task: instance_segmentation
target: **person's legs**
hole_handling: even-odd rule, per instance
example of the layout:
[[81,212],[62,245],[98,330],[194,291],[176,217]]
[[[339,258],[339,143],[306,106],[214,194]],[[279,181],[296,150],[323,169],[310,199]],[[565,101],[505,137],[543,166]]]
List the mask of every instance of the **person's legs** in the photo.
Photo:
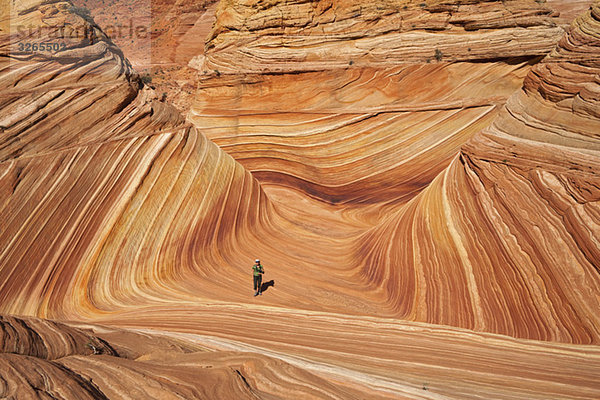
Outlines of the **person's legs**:
[[260,275],[257,277],[258,282],[257,286],[258,290],[258,293],[261,294],[262,292],[262,275]]
[[258,293],[259,287],[259,280],[260,276],[253,276],[253,280],[254,288],[255,293]]

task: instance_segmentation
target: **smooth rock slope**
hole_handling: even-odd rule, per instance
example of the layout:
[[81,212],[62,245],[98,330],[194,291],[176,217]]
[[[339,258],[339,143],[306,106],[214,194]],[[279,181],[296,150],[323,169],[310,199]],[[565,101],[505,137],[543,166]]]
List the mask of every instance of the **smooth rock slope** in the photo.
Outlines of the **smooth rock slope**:
[[[39,398],[248,398],[595,399],[600,391],[598,133],[600,129],[600,4],[596,1],[564,34],[551,9],[534,1],[494,2],[318,2],[221,2],[205,55],[196,60],[200,85],[188,120],[145,85],[119,49],[89,19],[73,13],[67,1],[25,0],[0,7],[0,313],[0,363],[4,372],[0,395]],[[249,266],[256,256],[264,261],[267,285],[263,296],[252,298]],[[56,38],[46,29],[23,33],[18,26],[57,26],[82,27],[77,37]],[[59,51],[26,50],[26,42],[58,42]]]
[[[390,302],[405,315],[412,319],[455,325],[523,337],[581,343],[599,343],[600,290],[599,219],[598,135],[600,126],[598,94],[600,11],[596,2],[592,9],[578,19],[552,52],[528,74],[522,89],[511,97],[491,126],[468,142],[449,167],[406,207],[361,239],[362,254],[368,254],[361,273],[365,283],[384,288]],[[394,237],[398,241],[384,242],[381,237]]]

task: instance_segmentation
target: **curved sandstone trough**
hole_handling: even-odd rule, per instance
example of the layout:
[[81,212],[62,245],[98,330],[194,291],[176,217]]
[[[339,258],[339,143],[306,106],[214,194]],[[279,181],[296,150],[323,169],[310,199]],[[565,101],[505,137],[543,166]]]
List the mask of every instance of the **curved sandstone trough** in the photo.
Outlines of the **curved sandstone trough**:
[[[0,21],[0,297],[3,380],[0,395],[13,396],[22,390],[28,397],[135,398],[595,398],[600,390],[600,248],[599,243],[600,4],[596,2],[564,32],[551,9],[534,1],[497,2],[441,1],[421,4],[391,1],[379,6],[366,2],[221,2],[204,57],[197,61],[199,89],[187,120],[146,86],[121,52],[98,27],[70,12],[67,2],[28,0],[1,8]],[[82,26],[84,35],[58,40],[66,45],[59,52],[19,51],[19,43],[39,39],[18,31],[17,26]],[[263,296],[252,298],[248,265],[259,255],[271,281]]]

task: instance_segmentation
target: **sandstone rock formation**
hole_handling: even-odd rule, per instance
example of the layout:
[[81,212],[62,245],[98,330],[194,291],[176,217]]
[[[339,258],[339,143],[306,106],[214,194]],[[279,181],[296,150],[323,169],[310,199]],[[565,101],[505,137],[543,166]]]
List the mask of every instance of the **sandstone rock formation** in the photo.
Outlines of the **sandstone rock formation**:
[[[79,329],[64,324],[29,318],[0,317],[0,364],[2,380],[0,395],[4,398],[34,399],[51,398],[76,399],[138,399],[142,398],[167,399],[231,398],[242,399],[271,398],[332,398],[337,396],[349,399],[372,398],[393,398],[365,388],[349,388],[337,383],[328,381],[300,368],[268,356],[227,351],[214,351],[189,339],[166,338],[140,333],[98,327]],[[101,336],[118,341],[117,351],[94,331],[99,331]]]
[[558,15],[559,23],[567,28],[575,18],[589,9],[590,5],[593,2],[589,0],[576,0],[572,1],[556,0],[547,0],[546,5],[555,11]]
[[255,0],[246,2],[221,2],[217,11],[217,22],[207,42],[208,69],[217,69],[223,73],[234,73],[240,70],[261,73],[266,71],[283,72],[320,70],[346,67],[351,62],[358,67],[375,65],[379,67],[394,66],[399,63],[420,62],[437,57],[446,60],[457,61],[515,57],[534,54],[543,55],[551,49],[562,32],[551,19],[552,10],[534,1],[453,1],[437,0],[420,3],[402,0],[375,2],[352,2],[340,0],[302,1],[281,0],[265,3]]
[[185,0],[172,1],[156,0],[119,0],[106,3],[101,0],[73,0],[76,10],[89,11],[94,20],[123,52],[134,67],[156,90],[160,97],[166,97],[170,103],[183,112],[187,112],[192,98],[196,90],[195,71],[187,66],[191,59],[204,53],[205,40],[210,32],[215,19],[216,0],[197,1]]
[[214,13],[217,2],[213,0],[207,0],[196,2],[188,0],[168,1],[164,0],[138,1],[120,0],[105,4],[97,0],[77,0],[72,3],[77,7],[87,8],[94,20],[123,52],[138,71],[159,65],[170,66],[185,66],[193,57],[204,53],[204,38],[208,36],[214,21]]
[[[598,343],[600,326],[599,225],[598,131],[600,127],[598,93],[600,8],[597,2],[585,16],[577,20],[552,52],[529,73],[522,90],[513,95],[491,126],[466,144],[450,166],[408,205],[361,240],[363,249],[370,249],[370,253],[363,265],[362,278],[370,284],[377,282],[388,294],[388,301],[412,319],[433,321],[524,337],[582,343]],[[381,242],[380,237],[397,237],[404,245]],[[444,276],[444,284],[432,283],[430,278],[439,275]],[[509,310],[510,318],[501,317],[501,310]],[[377,262],[385,254],[387,263]],[[425,243],[435,243],[435,248],[427,247]],[[546,322],[532,325],[531,320]],[[399,269],[395,265],[413,266]]]
[[422,3],[394,1],[376,3],[332,1],[314,2],[221,2],[217,11],[217,21],[207,44],[206,56],[198,67],[200,73],[199,90],[190,114],[191,121],[263,182],[301,189],[314,197],[333,203],[360,203],[405,202],[428,184],[447,165],[463,143],[491,122],[498,107],[521,85],[530,63],[553,47],[563,31],[553,20],[551,10],[535,2],[436,2]]
[[[201,71],[200,89],[189,119],[258,178],[270,198],[297,215],[305,215],[291,203],[307,195],[318,200],[312,215],[336,212],[355,223],[331,260],[328,255],[308,256],[313,263],[359,266],[353,277],[374,293],[384,293],[380,312],[407,319],[460,326],[528,338],[583,343],[598,342],[597,230],[594,217],[594,173],[570,185],[586,187],[586,210],[563,226],[566,231],[550,240],[552,251],[546,250],[545,229],[532,236],[541,225],[532,215],[546,212],[561,220],[543,198],[528,213],[513,220],[500,220],[502,212],[482,193],[519,182],[518,176],[506,175],[514,166],[527,185],[503,193],[510,205],[521,208],[543,194],[523,191],[529,186],[542,190],[528,174],[545,174],[544,165],[580,159],[586,171],[595,169],[591,158],[565,148],[537,148],[522,141],[510,144],[510,153],[498,152],[499,145],[474,146],[490,133],[475,138],[456,159],[457,150],[475,133],[489,125],[546,45],[553,46],[558,31],[549,8],[534,2],[434,3],[425,7],[387,3],[376,6],[330,2],[321,9],[308,2],[297,7],[283,0],[260,7],[254,3],[222,2]],[[541,90],[546,93],[572,79],[586,87],[582,93],[594,93],[596,19],[592,14],[579,22],[554,52],[563,52],[581,46],[576,54],[560,56],[585,66],[574,75],[569,73],[574,67],[559,67],[554,53],[536,68],[524,86],[544,68],[556,71]],[[583,95],[586,114],[573,120],[567,107],[559,136],[583,129],[592,137],[598,126],[592,94]],[[515,97],[494,124],[513,124],[503,129],[513,135],[523,135],[523,129],[505,116],[517,112]],[[492,156],[500,162],[484,164],[500,170],[486,177],[487,169],[460,172],[458,167],[478,157],[489,162]],[[528,108],[542,112],[538,100],[522,93],[529,102],[519,107],[520,120],[528,118]],[[365,51],[365,58],[356,51],[366,39],[387,52]],[[396,23],[417,15],[426,22],[423,26]],[[560,118],[551,106],[537,120]],[[551,140],[541,125],[536,134],[540,143]],[[433,37],[441,56],[436,61],[434,50],[425,43]],[[578,284],[585,295],[566,296]],[[315,229],[332,229],[332,220]],[[505,218],[514,218],[515,210],[505,210]],[[531,318],[546,322],[533,328]],[[356,232],[369,225],[374,226],[364,234]],[[552,153],[552,161],[545,159],[543,150]],[[506,48],[493,44],[500,37]],[[322,50],[335,44],[336,52]],[[404,10],[393,14],[388,7]],[[564,242],[570,236],[576,243]],[[526,161],[535,154],[535,162]]]
[[[563,35],[550,9],[535,2],[475,2],[381,3],[310,2],[221,2],[205,57],[199,61],[199,89],[188,121],[142,82],[121,51],[91,22],[70,12],[69,2],[25,0],[2,8],[0,28],[0,312],[23,317],[2,317],[0,362],[7,371],[2,396],[24,390],[33,397],[182,398],[595,398],[600,388],[598,175],[600,6],[597,2]],[[264,262],[271,285],[261,297],[251,298],[248,263],[258,255]],[[47,29],[23,34],[18,26],[56,26],[85,27],[81,36],[56,39]],[[60,51],[26,50],[18,45],[36,41],[64,44]],[[24,316],[50,317],[64,322],[50,322]]]
[[[3,137],[0,151],[2,207],[2,288],[1,292],[3,311],[47,316],[66,316],[90,308],[98,312],[104,298],[109,309],[131,294],[162,281],[161,286],[189,267],[201,274],[210,272],[199,268],[198,257],[209,257],[201,248],[211,248],[210,243],[241,232],[244,226],[256,225],[269,205],[257,182],[238,164],[192,127],[170,106],[157,100],[153,90],[142,89],[139,78],[119,51],[98,29],[89,29],[87,37],[65,39],[66,49],[53,54],[18,52],[18,41],[28,41],[17,34],[3,36],[0,45],[5,58],[0,79],[2,89],[0,127]],[[13,27],[41,20],[45,17],[38,7],[42,3],[31,1],[22,13],[13,10],[11,22]],[[52,16],[55,25],[87,24],[80,17],[69,14],[66,2],[46,5],[60,11]],[[119,277],[125,278],[123,287],[112,283]],[[157,261],[169,252],[168,263]],[[152,266],[160,264],[160,273]]]
[[[3,397],[30,398],[111,398],[128,399],[151,398],[266,398],[421,399],[452,398],[479,398],[483,396],[501,398],[593,398],[597,390],[599,352],[588,348],[540,342],[519,342],[506,338],[415,324],[390,324],[385,320],[354,318],[332,319],[332,315],[313,315],[309,324],[298,324],[292,332],[284,326],[290,316],[285,313],[272,315],[276,329],[270,333],[281,339],[264,347],[264,339],[249,340],[250,334],[265,335],[252,329],[242,333],[233,325],[223,325],[221,335],[229,334],[229,339],[192,334],[118,329],[95,325],[55,323],[33,318],[3,317],[0,321],[0,360],[3,382],[0,393]],[[266,316],[259,313],[249,313],[250,328],[260,326],[253,318]],[[208,320],[218,315],[206,311],[195,316]],[[339,329],[339,323],[346,323],[354,328],[352,332]],[[379,338],[366,344],[361,337]],[[300,344],[295,351],[286,342]],[[440,358],[439,351],[450,356]]]

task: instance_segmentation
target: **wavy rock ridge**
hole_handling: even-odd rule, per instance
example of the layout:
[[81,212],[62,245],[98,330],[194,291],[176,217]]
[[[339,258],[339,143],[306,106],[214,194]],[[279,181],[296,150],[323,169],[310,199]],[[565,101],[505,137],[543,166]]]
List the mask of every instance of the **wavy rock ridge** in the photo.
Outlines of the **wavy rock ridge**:
[[[292,365],[260,354],[241,354],[229,351],[215,351],[184,338],[167,338],[95,326],[79,328],[40,319],[5,317],[0,319],[0,365],[3,371],[0,395],[4,397],[27,398],[101,399],[118,398],[124,399],[157,398],[165,399],[220,398],[254,399],[274,396],[293,399],[298,397],[329,398],[340,396],[351,399],[392,397],[380,396],[367,389],[348,388],[326,380]],[[118,341],[118,351],[102,337]]]
[[77,6],[77,10],[89,10],[89,13],[118,47],[122,50],[136,70],[143,76],[146,82],[150,81],[153,88],[163,97],[168,98],[169,103],[183,112],[187,112],[196,90],[195,71],[188,67],[189,60],[204,53],[204,40],[211,31],[215,18],[215,11],[218,1],[214,0],[199,1],[191,0],[117,0],[106,4],[96,0],[74,0],[73,4]]
[[207,41],[207,69],[217,69],[224,73],[273,71],[279,72],[326,70],[346,67],[351,60],[355,66],[394,66],[398,64],[420,62],[435,58],[438,50],[445,59],[456,61],[517,57],[523,55],[542,55],[551,50],[562,31],[551,18],[552,10],[535,1],[454,1],[438,0],[419,3],[405,0],[393,0],[377,2],[353,2],[341,0],[300,1],[281,0],[270,2],[255,0],[246,2],[221,2],[217,11],[217,22]]
[[207,42],[206,54],[196,64],[200,72],[199,91],[190,113],[190,120],[263,182],[302,190],[312,196],[333,203],[362,203],[405,202],[425,187],[445,166],[471,136],[491,123],[499,106],[521,85],[532,61],[551,50],[563,31],[553,20],[551,10],[535,2],[433,2],[418,4],[411,2],[352,3],[335,1],[305,2],[276,1],[265,4],[258,2],[221,2],[217,11],[217,22]]
[[[269,333],[283,340],[269,344],[267,349],[256,318],[266,318],[261,312],[241,312],[251,324],[243,336],[230,320],[219,335],[228,333],[229,339],[203,335],[145,330],[124,330],[94,325],[56,323],[32,318],[3,317],[0,322],[0,363],[3,367],[3,384],[0,388],[0,395],[33,398],[112,398],[135,399],[142,397],[163,398],[287,398],[402,399],[454,398],[458,392],[461,398],[493,397],[516,398],[593,398],[597,390],[599,352],[591,348],[539,342],[517,342],[508,338],[474,334],[470,332],[407,324],[391,324],[385,320],[337,317],[333,319],[331,314],[315,314],[291,331],[284,321],[291,321],[287,311],[269,315],[276,329]],[[191,326],[224,315],[238,318],[220,306],[215,315],[207,308],[200,313],[185,315]],[[353,332],[339,330],[333,335],[340,323],[351,324]],[[363,343],[364,334],[379,340]],[[441,360],[439,352],[453,355]],[[299,343],[294,351],[286,343]],[[489,368],[499,373],[490,375]],[[456,382],[462,383],[457,393]]]
[[[467,143],[458,157],[427,189],[396,215],[367,235],[361,248],[372,249],[362,271],[366,283],[378,282],[398,309],[417,320],[427,320],[496,332],[509,332],[515,336],[583,343],[597,343],[599,334],[600,286],[598,247],[599,223],[598,133],[599,88],[597,78],[600,65],[598,56],[599,6],[596,2],[593,8],[575,22],[569,32],[546,59],[534,67],[526,79],[523,89],[512,96],[492,125]],[[381,242],[380,237],[397,237],[403,246]],[[443,275],[443,287],[428,280],[437,275]],[[384,253],[388,262],[380,263]],[[395,265],[412,266],[406,270]]]
[[[425,38],[441,32],[445,49],[440,63],[431,50],[405,64],[362,59],[351,66],[336,52],[330,69],[324,56],[306,70],[295,61],[260,70],[277,52],[273,44],[296,28],[280,28],[282,19],[273,17],[289,3],[259,4],[267,13],[256,23],[275,35],[249,34],[235,24],[245,3],[223,2],[217,12],[218,21],[200,72],[208,66],[190,116],[193,126],[146,88],[120,52],[95,26],[68,11],[69,3],[27,0],[0,14],[0,194],[0,308],[2,312],[137,328],[137,332],[9,317],[3,317],[0,360],[10,373],[2,394],[11,395],[18,388],[68,397],[301,398],[595,398],[599,390],[600,358],[598,344],[598,186],[597,175],[599,3],[578,20],[549,56],[530,70],[542,48],[560,34],[547,9],[534,2],[408,5],[406,12],[432,26],[436,17],[442,20],[437,31],[408,30]],[[75,24],[88,27],[85,36],[65,39],[65,50],[53,53],[19,51],[18,25]],[[443,59],[462,43],[451,35],[482,35],[481,49],[494,37],[517,38],[500,63],[494,53],[453,63]],[[260,254],[274,283],[261,297],[250,301],[247,262]],[[356,23],[374,25],[372,39],[379,46],[392,25],[389,4]],[[246,49],[251,53],[267,39],[264,55],[238,74],[232,54]],[[352,20],[336,17],[331,23],[317,19],[317,29],[352,33]],[[463,6],[480,10],[474,22],[449,22]],[[355,5],[334,3],[335,16]],[[432,79],[440,83],[436,92],[422,86]],[[523,88],[501,106],[527,75]],[[97,340],[103,354],[87,345]],[[405,42],[393,55],[408,52]],[[304,89],[310,84],[317,89],[308,96]]]
[[[506,109],[501,106],[521,84],[538,52],[528,44],[530,39],[551,45],[557,39],[551,12],[539,3],[466,3],[415,5],[368,5],[331,2],[323,9],[277,1],[268,5],[223,2],[217,12],[218,20],[202,63],[200,89],[189,119],[258,178],[272,200],[289,213],[305,217],[306,204],[294,206],[304,195],[339,207],[314,206],[314,216],[336,211],[343,218],[314,226],[316,231],[346,231],[345,241],[327,255],[305,256],[327,269],[332,265],[351,265],[348,279],[370,289],[362,301],[380,298],[379,312],[407,319],[458,326],[528,338],[597,344],[598,334],[596,188],[594,149],[597,128],[596,75],[597,25],[593,10],[579,20],[548,57],[527,76],[524,91],[510,99]],[[346,44],[366,38],[382,47],[388,35],[403,35],[407,32],[417,36],[437,35],[436,45],[445,47],[440,61],[394,57],[424,46],[416,40],[396,40],[394,50],[384,53],[370,52],[367,61],[350,55],[342,64]],[[565,188],[544,181],[556,167],[566,162],[589,174],[580,177],[575,169]],[[456,55],[465,48],[464,43],[478,43],[488,51],[470,59]],[[390,22],[409,15],[425,19],[428,30]],[[547,204],[548,193],[555,190],[567,196],[575,190],[575,198],[564,204]],[[540,104],[531,88],[541,71],[548,71],[539,88],[548,104]],[[536,135],[537,144],[526,140],[497,144],[499,137],[519,137],[527,132]],[[566,205],[584,201],[583,209],[567,220],[561,214]],[[513,47],[509,54],[491,44],[490,34],[502,38]],[[492,127],[474,138],[456,158],[462,145],[493,121]],[[314,50],[341,42],[337,52]],[[292,40],[299,45],[294,57],[286,53]],[[364,11],[358,19],[349,17],[356,8]],[[287,62],[281,68],[276,59],[281,55]],[[404,11],[387,14],[387,6]],[[547,147],[561,137],[560,147]],[[497,60],[510,54],[520,59]],[[434,17],[444,21],[437,26],[431,22]]]
[[[0,79],[2,90],[0,126],[2,130],[0,191],[4,194],[0,213],[5,224],[1,233],[1,301],[5,312],[57,317],[88,310],[110,309],[149,289],[166,288],[175,276],[182,274],[181,268],[193,270],[198,267],[198,250],[235,232],[239,236],[247,225],[256,225],[268,204],[257,183],[248,173],[192,127],[171,107],[158,101],[152,91],[142,90],[140,81],[121,54],[98,29],[89,30],[96,43],[89,45],[90,37],[66,39],[67,50],[53,54],[24,54],[14,50],[19,37],[3,35],[1,53],[11,58],[2,67]],[[81,18],[67,13],[67,3],[44,3],[43,10],[54,7],[53,24],[88,25]],[[45,21],[41,3],[30,2],[26,13],[13,12],[12,25]],[[251,202],[240,205],[240,196]]]

